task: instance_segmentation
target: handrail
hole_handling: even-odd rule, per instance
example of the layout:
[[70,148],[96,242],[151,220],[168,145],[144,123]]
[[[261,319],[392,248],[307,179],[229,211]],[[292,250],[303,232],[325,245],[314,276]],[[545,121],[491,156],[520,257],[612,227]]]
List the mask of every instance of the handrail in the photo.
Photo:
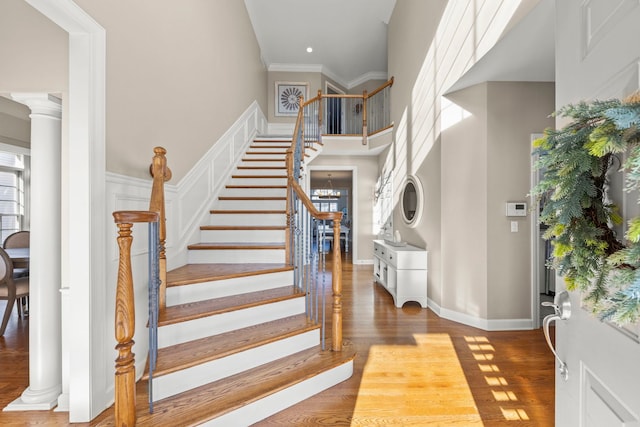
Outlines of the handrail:
[[378,93],[387,88],[392,86],[394,82],[394,77],[392,76],[388,81],[370,93],[368,95],[369,98],[374,96]]
[[[360,94],[324,94],[319,90],[316,97],[300,105],[305,112],[308,108],[313,109],[314,113],[306,116],[318,116],[315,122],[307,118],[303,121],[305,127],[306,141],[310,139],[320,142],[323,135],[362,136],[362,141],[365,146],[369,137],[392,127],[390,112],[390,89],[394,82],[393,76],[388,81],[369,93],[365,90]],[[318,127],[318,135],[309,137],[309,135],[317,132],[309,132],[309,126]],[[335,108],[332,115],[327,111]]]
[[159,213],[150,211],[117,211],[113,213],[114,220],[118,227],[119,264],[115,306],[115,337],[118,343],[116,347],[118,354],[115,365],[115,415],[116,425],[126,427],[135,425],[136,421],[135,403],[136,399],[135,384],[135,355],[132,351],[135,328],[135,303],[131,260],[132,228],[134,223],[147,223],[155,225],[156,231],[159,219]]
[[[317,210],[298,182],[302,159],[304,155],[305,139],[303,130],[304,110],[305,102],[301,101],[291,145],[286,154],[287,182],[287,203],[286,212],[287,216],[286,247],[287,260],[294,266],[295,284],[302,290],[302,281],[309,281],[310,272],[313,268],[306,267],[314,262],[308,255],[308,242],[310,238],[310,230],[308,216],[320,220],[333,220],[333,236],[332,291],[332,337],[331,350],[336,351],[342,351],[342,271],[340,245],[340,222],[342,218],[342,212],[321,212]],[[315,299],[317,305],[319,291],[315,285],[313,290],[306,289],[307,299],[307,312],[310,318],[313,310],[311,300]],[[323,319],[322,323],[323,349],[324,347],[324,302],[322,306]],[[317,322],[318,314],[317,309],[315,314]],[[324,292],[319,296],[324,297]]]

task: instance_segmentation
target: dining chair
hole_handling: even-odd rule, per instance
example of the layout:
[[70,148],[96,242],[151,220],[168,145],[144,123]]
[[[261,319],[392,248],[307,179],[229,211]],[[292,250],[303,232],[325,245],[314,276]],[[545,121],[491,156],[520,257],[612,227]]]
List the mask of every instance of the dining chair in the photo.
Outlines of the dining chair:
[[30,231],[19,231],[9,235],[3,242],[3,248],[25,248],[30,247]]
[[[4,240],[3,244],[3,248],[30,248],[30,231],[19,231],[11,234]],[[30,275],[29,274],[29,270],[28,266],[16,266],[14,269],[14,277],[16,278]]]
[[[29,295],[29,277],[13,278],[13,263],[4,249],[0,248],[0,300],[6,300],[7,302],[4,314],[0,328],[0,336],[3,336],[7,325],[10,318],[13,307],[17,303],[15,302]],[[21,303],[18,301],[18,317],[22,317]]]

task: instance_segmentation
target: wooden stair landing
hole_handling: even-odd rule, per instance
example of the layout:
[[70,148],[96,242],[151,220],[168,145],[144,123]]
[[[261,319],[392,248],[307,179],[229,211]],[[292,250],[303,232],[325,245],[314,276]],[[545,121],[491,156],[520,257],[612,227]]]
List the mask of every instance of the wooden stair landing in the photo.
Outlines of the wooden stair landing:
[[219,264],[188,264],[167,272],[167,287],[177,286],[242,277],[293,270],[293,267],[286,264],[275,264],[271,263],[253,264],[243,264],[221,263]]

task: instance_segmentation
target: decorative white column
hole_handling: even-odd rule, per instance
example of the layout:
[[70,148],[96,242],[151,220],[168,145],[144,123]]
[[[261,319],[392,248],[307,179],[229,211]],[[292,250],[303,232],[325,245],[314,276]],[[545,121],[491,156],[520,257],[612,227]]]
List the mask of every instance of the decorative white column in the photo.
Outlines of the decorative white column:
[[54,407],[61,392],[61,263],[61,100],[47,93],[21,93],[11,95],[14,100],[28,106],[31,110],[31,207],[29,329],[29,386],[22,395],[3,410],[48,410]]

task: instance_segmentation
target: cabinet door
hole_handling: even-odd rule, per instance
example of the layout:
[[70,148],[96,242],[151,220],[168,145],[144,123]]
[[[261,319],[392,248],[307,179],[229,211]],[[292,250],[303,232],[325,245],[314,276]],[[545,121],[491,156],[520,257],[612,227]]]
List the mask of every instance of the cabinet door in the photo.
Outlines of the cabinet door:
[[392,290],[396,288],[397,276],[397,270],[391,265],[387,265],[387,282],[386,287],[390,290]]

